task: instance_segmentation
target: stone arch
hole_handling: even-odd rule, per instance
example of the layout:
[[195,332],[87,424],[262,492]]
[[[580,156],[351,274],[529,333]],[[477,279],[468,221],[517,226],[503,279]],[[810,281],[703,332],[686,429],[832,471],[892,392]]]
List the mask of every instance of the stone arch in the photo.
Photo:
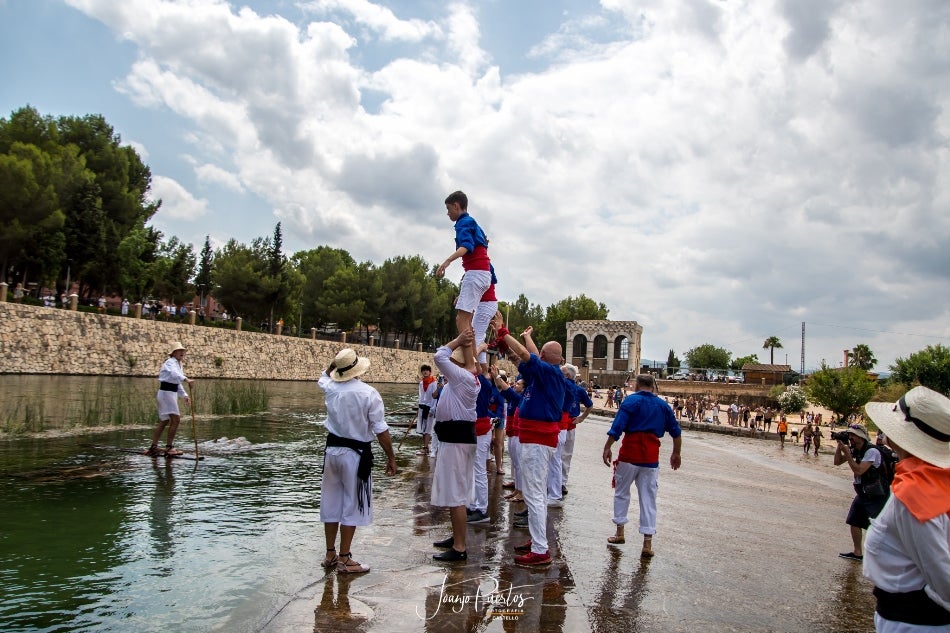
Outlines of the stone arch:
[[641,360],[641,344],[643,328],[635,321],[581,320],[567,323],[567,346],[565,357],[580,368],[584,380],[596,378],[608,384],[612,381],[622,381],[628,373],[635,372],[639,369]]
[[578,367],[583,367],[585,362],[588,357],[588,339],[586,335],[581,333],[579,333],[572,338],[572,350],[570,355],[565,354],[565,357],[568,358],[571,363]]

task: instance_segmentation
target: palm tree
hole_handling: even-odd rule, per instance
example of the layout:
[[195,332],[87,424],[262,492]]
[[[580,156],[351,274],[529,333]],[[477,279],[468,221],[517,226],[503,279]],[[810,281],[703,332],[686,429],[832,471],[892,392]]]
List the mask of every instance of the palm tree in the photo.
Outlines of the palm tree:
[[780,340],[777,336],[770,336],[764,341],[763,345],[763,349],[770,349],[770,364],[774,364],[774,349],[783,347]]
[[873,368],[877,361],[869,347],[865,344],[857,344],[852,350],[848,352],[849,365],[857,366],[866,371],[868,371]]

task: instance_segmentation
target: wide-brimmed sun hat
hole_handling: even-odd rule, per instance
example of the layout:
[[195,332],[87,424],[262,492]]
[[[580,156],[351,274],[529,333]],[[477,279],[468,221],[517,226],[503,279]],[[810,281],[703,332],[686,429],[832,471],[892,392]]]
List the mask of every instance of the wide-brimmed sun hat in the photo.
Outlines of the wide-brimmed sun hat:
[[[859,424],[851,424],[845,431],[863,439],[870,444],[870,438],[868,433],[866,429],[863,425]],[[818,426],[817,421],[815,424],[816,428]]]
[[904,450],[926,462],[941,468],[950,468],[950,399],[926,387],[920,386],[908,391],[897,403],[868,403],[865,408],[868,415],[881,430],[886,434],[888,439]]
[[355,351],[349,348],[345,348],[336,355],[334,362],[334,368],[330,373],[331,379],[337,382],[344,382],[357,377],[365,373],[370,368],[370,362],[369,358],[358,356]]
[[186,348],[180,343],[182,342],[175,342],[170,352],[169,351],[169,356],[180,350],[186,350]]

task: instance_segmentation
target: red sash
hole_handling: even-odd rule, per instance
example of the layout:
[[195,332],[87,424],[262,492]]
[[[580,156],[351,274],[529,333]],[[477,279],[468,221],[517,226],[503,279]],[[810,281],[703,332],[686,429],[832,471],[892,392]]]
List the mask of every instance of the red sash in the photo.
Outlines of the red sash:
[[475,422],[475,432],[477,436],[485,435],[491,431],[491,419],[488,417],[478,417]]
[[539,444],[556,448],[558,443],[559,423],[551,421],[542,421],[520,418],[518,434],[522,444]]
[[507,417],[505,430],[506,432],[506,437],[519,437],[519,421],[518,408],[515,408],[513,413]]
[[625,432],[618,455],[618,460],[623,462],[637,464],[648,464],[657,463],[659,459],[660,438],[651,432]]
[[486,246],[476,245],[473,251],[469,252],[462,256],[463,269],[466,271],[473,270],[479,270],[490,271],[490,261]]

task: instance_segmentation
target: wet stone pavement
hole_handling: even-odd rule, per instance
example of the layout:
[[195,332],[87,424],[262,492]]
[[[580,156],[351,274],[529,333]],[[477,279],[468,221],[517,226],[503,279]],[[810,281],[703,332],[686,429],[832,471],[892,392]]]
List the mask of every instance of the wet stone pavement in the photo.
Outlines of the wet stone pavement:
[[579,427],[567,496],[562,509],[548,509],[548,531],[554,563],[543,569],[526,569],[513,565],[513,546],[529,539],[527,530],[512,528],[514,507],[503,499],[503,475],[489,474],[491,523],[468,528],[468,563],[437,564],[431,543],[450,534],[447,511],[429,507],[431,461],[413,453],[416,445],[403,444],[398,483],[374,499],[375,524],[357,530],[352,555],[373,570],[363,575],[324,574],[319,565],[324,547],[322,533],[313,535],[313,582],[290,597],[263,629],[266,633],[324,631],[405,632],[529,631],[533,633],[710,631],[873,632],[873,597],[859,565],[836,556],[851,546],[844,519],[853,494],[847,467],[832,467],[830,451],[816,457],[803,455],[800,445],[746,438],[684,430],[683,467],[674,473],[668,463],[672,441],[663,439],[654,559],[640,559],[636,500],[632,500],[626,545],[607,545],[606,538],[613,534],[611,472],[600,460],[609,418],[593,417]]

